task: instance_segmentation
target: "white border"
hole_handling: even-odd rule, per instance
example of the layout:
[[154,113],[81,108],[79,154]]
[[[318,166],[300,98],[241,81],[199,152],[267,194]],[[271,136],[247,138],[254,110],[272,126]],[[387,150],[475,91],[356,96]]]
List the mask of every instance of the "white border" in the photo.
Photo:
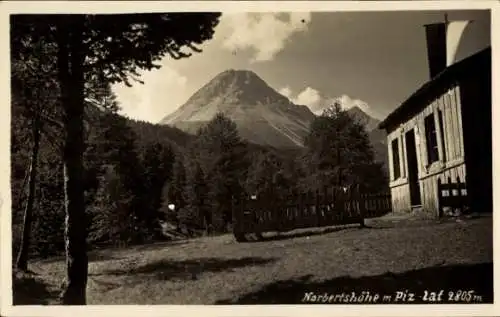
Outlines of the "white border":
[[[491,9],[491,37],[492,51],[496,53],[499,48],[500,18],[500,1],[467,1],[240,1],[236,2],[222,1],[50,1],[8,1],[0,2],[0,38],[6,43],[0,46],[0,95],[5,96],[0,123],[0,145],[5,154],[0,157],[0,207],[1,266],[0,285],[0,316],[67,316],[71,315],[116,316],[186,315],[198,314],[204,316],[290,316],[319,315],[368,316],[500,316],[498,305],[500,298],[500,291],[495,292],[494,298],[496,305],[379,305],[375,306],[319,305],[257,305],[209,306],[195,305],[191,306],[173,305],[141,306],[137,305],[117,306],[97,306],[75,307],[49,306],[12,306],[11,286],[12,282],[11,271],[12,256],[11,251],[11,226],[10,207],[11,203],[10,182],[10,89],[9,38],[9,13],[114,13],[182,11],[220,11],[224,12],[259,11],[293,11],[300,12],[323,11],[385,11],[456,10]],[[497,150],[500,142],[500,128],[493,124],[493,180],[494,206],[500,206],[500,189],[496,185],[500,175]],[[493,53],[493,87],[500,87],[498,73],[500,66],[497,56]],[[500,97],[500,89],[493,89],[493,123],[499,114],[496,105]],[[495,232],[500,229],[494,213],[494,241],[499,237]],[[495,272],[499,272],[498,265],[495,260],[494,267]],[[494,274],[496,286],[498,278],[498,274]],[[494,250],[495,258],[498,252]]]

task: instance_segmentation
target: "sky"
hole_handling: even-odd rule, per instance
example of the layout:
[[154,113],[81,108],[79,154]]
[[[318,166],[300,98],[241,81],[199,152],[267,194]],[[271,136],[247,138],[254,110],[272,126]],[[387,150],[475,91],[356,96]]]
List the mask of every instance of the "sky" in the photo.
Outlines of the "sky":
[[[120,84],[113,86],[124,115],[136,119],[156,123],[179,107],[200,88],[219,73],[228,69],[245,69],[254,71],[273,88],[297,104],[309,106],[313,110],[329,104],[336,98],[341,98],[346,107],[357,105],[375,118],[383,119],[424,83],[429,80],[424,24],[444,21],[444,11],[382,11],[378,12],[235,13],[223,15],[212,40],[201,45],[203,51],[183,60],[162,59],[160,69],[142,73],[144,84],[136,83],[130,88]],[[456,61],[462,59],[490,45],[490,11],[447,11],[449,20],[473,20],[464,33],[459,46]]]

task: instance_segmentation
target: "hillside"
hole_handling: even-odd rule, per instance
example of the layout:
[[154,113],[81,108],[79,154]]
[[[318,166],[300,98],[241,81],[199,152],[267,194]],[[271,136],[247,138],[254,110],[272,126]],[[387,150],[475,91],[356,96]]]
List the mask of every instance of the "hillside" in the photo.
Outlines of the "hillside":
[[386,131],[378,129],[378,125],[380,121],[370,116],[358,107],[356,106],[349,109],[348,112],[350,115],[364,125],[368,135],[371,144],[373,148],[376,160],[383,163],[385,167],[387,167],[388,159],[387,154]]
[[[184,104],[174,112],[161,119],[160,124],[174,127],[191,134],[195,134],[199,128],[208,123],[216,113],[221,112],[235,122],[242,138],[252,143],[275,148],[301,148],[305,137],[309,130],[309,126],[315,116],[308,107],[294,104],[287,98],[272,88],[254,72],[246,70],[228,70],[219,74],[202,87]],[[380,121],[373,118],[356,106],[347,111],[365,126],[373,146],[377,160],[386,162],[385,132],[375,129]]]
[[376,129],[380,121],[370,116],[357,106],[348,109],[347,112],[355,119],[359,122],[363,124],[368,132],[371,132]]

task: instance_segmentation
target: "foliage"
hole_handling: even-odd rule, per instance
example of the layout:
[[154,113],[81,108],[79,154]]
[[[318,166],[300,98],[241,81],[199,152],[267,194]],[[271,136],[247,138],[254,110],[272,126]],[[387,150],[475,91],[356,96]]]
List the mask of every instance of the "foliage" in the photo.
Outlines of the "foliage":
[[159,237],[161,232],[159,222],[162,218],[159,212],[162,202],[162,186],[171,180],[173,171],[173,163],[175,158],[175,154],[171,146],[167,144],[153,143],[146,146],[141,159],[142,172],[139,177],[141,186],[136,187],[136,189],[143,189],[142,195],[139,206],[142,210],[137,214],[142,227],[146,230],[148,239]]
[[[65,245],[63,228],[65,223],[65,178],[63,167],[69,160],[83,177],[74,192],[84,193],[85,223],[79,221],[75,227],[84,227],[89,233],[87,241],[91,247],[98,245],[142,243],[161,239],[160,223],[164,221],[175,223],[178,228],[203,229],[208,233],[228,231],[230,225],[233,200],[250,194],[265,195],[276,198],[298,188],[313,189],[326,185],[347,186],[358,182],[378,191],[387,184],[384,175],[374,157],[365,129],[336,104],[312,123],[305,150],[290,152],[249,144],[240,138],[236,124],[220,112],[193,137],[175,128],[127,119],[117,114],[119,106],[110,88],[110,83],[139,81],[137,70],[157,68],[155,63],[166,54],[174,58],[190,57],[183,49],[200,52],[196,46],[211,38],[219,17],[217,13],[133,14],[114,17],[94,15],[81,16],[73,21],[71,16],[16,16],[12,18],[12,149],[13,228],[18,230],[22,215],[26,175],[32,143],[31,125],[36,114],[42,117],[43,124],[33,232],[36,237],[31,246],[32,255],[45,256],[62,252]],[[72,142],[68,136],[69,121],[83,124],[83,139],[73,157],[62,150]],[[82,71],[82,77],[71,81],[61,81],[60,72]],[[82,54],[81,63],[62,63],[61,59],[72,58],[71,50]],[[68,33],[69,38],[80,35],[80,43],[61,42],[60,33]],[[76,91],[84,97],[73,104],[68,103],[68,91]],[[82,117],[74,108],[83,107]],[[168,207],[169,203],[176,206],[173,212]],[[79,137],[80,131],[71,131]],[[68,49],[66,57],[63,48]]]
[[251,193],[258,196],[264,196],[269,195],[273,200],[285,195],[293,188],[293,174],[286,169],[285,161],[272,152],[263,152],[255,155],[248,173],[249,173],[247,181],[247,190]]
[[170,204],[174,206],[175,214],[175,220],[179,226],[182,221],[187,220],[186,214],[187,202],[188,198],[186,192],[187,181],[186,170],[184,162],[182,156],[177,156],[173,168],[173,178],[168,187],[167,196],[164,202],[170,205]]
[[241,139],[238,132],[236,124],[233,122],[222,113],[218,113],[207,125],[199,130],[195,146],[198,162],[207,175],[208,191],[208,200],[210,204],[213,225],[215,230],[221,231],[225,231],[232,219],[232,202],[235,197],[239,197],[244,191],[243,185],[247,176],[247,172],[249,163],[246,158],[247,152],[247,146]]
[[[230,222],[231,199],[237,194],[285,195],[302,182],[303,189],[309,189],[317,184],[317,179],[337,178],[336,170],[325,163],[334,163],[335,144],[324,133],[334,132],[335,116],[321,117],[324,121],[316,122],[307,148],[302,155],[247,144],[239,138],[235,124],[220,114],[194,137],[186,136],[186,145],[177,143],[177,132],[170,134],[171,128],[126,119],[111,111],[104,111],[90,104],[87,109],[88,125],[87,144],[84,158],[86,179],[85,186],[89,220],[91,220],[89,241],[90,245],[137,243],[159,239],[159,223],[164,220],[179,221],[179,227],[207,230],[213,226],[218,232],[225,231],[223,220]],[[34,255],[49,255],[63,251],[62,228],[64,221],[62,182],[62,162],[59,154],[45,138],[42,145],[41,168],[36,220],[33,231],[38,235],[31,249]],[[29,134],[20,131],[26,124],[16,107],[13,111],[13,120],[19,123],[13,131],[13,155],[18,158],[13,166],[13,184],[21,184],[28,159],[23,140],[29,140]],[[379,176],[369,159],[369,150],[363,153],[355,153],[365,146],[365,141],[354,142],[349,140],[345,143],[351,148],[342,151],[357,158],[345,161],[360,163],[359,157],[367,157],[365,166],[345,164],[360,177],[375,179]],[[351,127],[351,132],[343,135],[363,137],[362,130]],[[176,201],[176,210],[173,214],[168,210],[167,205]],[[314,167],[319,162],[323,162],[322,169]],[[323,147],[324,156],[318,155]]]
[[320,186],[349,186],[355,184],[361,184],[371,189],[381,189],[386,182],[382,165],[374,161],[374,154],[370,144],[368,136],[362,124],[353,119],[339,104],[335,104],[312,122],[309,134],[306,139],[308,170],[310,177],[308,183],[314,188]]
[[133,197],[132,193],[125,188],[123,180],[113,166],[109,166],[106,172],[101,178],[101,185],[98,189],[95,202],[91,206],[90,210],[93,216],[90,226],[90,233],[89,237],[92,242],[99,243],[106,242],[116,244],[128,243],[132,242],[134,231],[135,233],[137,219],[130,209]]
[[[11,135],[12,169],[12,187],[14,191],[12,207],[13,215],[13,229],[18,230],[13,236],[20,238],[13,239],[13,251],[18,253],[16,266],[22,270],[26,270],[30,251],[38,254],[47,255],[53,254],[58,244],[57,240],[61,222],[57,213],[60,201],[54,191],[58,189],[59,181],[53,177],[59,171],[39,167],[41,161],[57,167],[57,144],[50,139],[60,126],[57,121],[58,107],[57,99],[58,95],[58,86],[53,77],[55,66],[49,55],[54,51],[54,47],[45,41],[29,42],[23,48],[16,52],[12,52],[11,75],[12,111],[13,127]],[[42,237],[33,240],[32,233],[38,231],[42,232]],[[50,203],[37,197],[43,195],[49,196],[53,199]],[[50,215],[39,213],[40,208],[45,208]],[[48,109],[44,108],[45,104],[54,104],[54,108]],[[21,225],[21,215],[25,216]],[[54,220],[48,224],[48,219]]]
[[[86,148],[84,156],[85,170],[85,194],[89,224],[89,242],[91,247],[97,245],[133,243],[158,238],[158,230],[159,222],[158,207],[161,200],[161,186],[171,175],[175,145],[172,144],[179,133],[166,127],[143,123],[146,129],[136,129],[136,122],[115,114],[118,109],[116,103],[103,104],[104,100],[114,100],[113,96],[102,96],[94,95],[92,104],[88,104],[86,113],[87,121]],[[34,223],[32,231],[36,236],[30,249],[31,255],[44,257],[64,252],[64,214],[63,169],[60,150],[47,138],[42,138],[39,165],[39,180],[37,186]],[[12,150],[13,231],[19,232],[22,219],[26,169],[29,164],[29,150],[31,142],[30,130],[26,128],[29,124],[29,113],[23,110],[25,103],[18,102],[12,105]],[[132,224],[120,224],[118,220],[129,221],[133,218],[121,217],[111,214],[112,210],[126,214],[136,213],[141,222],[134,240],[131,233],[117,234],[124,228],[130,228]],[[19,240],[14,238],[13,245],[14,253],[18,250]],[[99,92],[105,94],[112,94],[110,90],[104,89]],[[16,91],[15,96],[21,97]]]
[[[202,52],[197,46],[213,37],[215,27],[219,22],[220,13],[188,12],[182,13],[150,13],[122,14],[115,16],[94,14],[78,15],[26,15],[20,14],[11,16],[11,46],[13,52],[29,51],[30,43],[44,40],[50,43],[57,43],[57,30],[61,29],[67,32],[74,32],[78,27],[81,31],[82,53],[85,58],[83,66],[86,74],[85,81],[89,83],[98,81],[107,83],[124,82],[129,85],[131,80],[139,81],[137,70],[142,69],[150,70],[161,67],[156,63],[167,54],[174,59],[186,58],[191,56],[193,52]],[[191,52],[183,51],[187,47]]]
[[[86,252],[86,242],[87,238],[84,178],[84,118],[85,88],[91,83],[109,84],[123,81],[130,86],[130,79],[138,81],[138,69],[147,69],[160,68],[155,63],[167,54],[176,59],[189,57],[191,53],[185,53],[182,49],[186,47],[196,52],[202,51],[195,46],[212,38],[215,27],[218,23],[219,13],[172,13],[170,14],[127,14],[118,16],[98,15],[12,15],[10,20],[11,24],[11,49],[16,52],[24,47],[27,41],[38,42],[42,40],[57,47],[54,54],[57,67],[56,76],[60,90],[60,100],[64,119],[62,124],[63,140],[64,185],[66,218],[65,239],[67,258],[67,284],[62,294],[62,304],[85,304],[88,263]],[[134,204],[133,208],[136,214],[138,205]]]
[[207,183],[206,175],[198,162],[196,162],[190,169],[190,173],[188,179],[187,187],[188,207],[191,212],[189,221],[190,219],[192,226],[193,224],[198,228],[203,228],[206,234],[209,234],[211,230],[211,223],[212,221],[210,208],[206,205],[209,201],[208,191],[209,187]]

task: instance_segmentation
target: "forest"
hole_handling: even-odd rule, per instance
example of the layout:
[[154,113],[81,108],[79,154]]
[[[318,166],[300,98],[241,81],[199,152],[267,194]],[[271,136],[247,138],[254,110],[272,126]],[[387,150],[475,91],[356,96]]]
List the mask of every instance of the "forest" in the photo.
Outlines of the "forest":
[[[124,15],[119,18],[89,15],[73,17],[11,16],[11,162],[13,266],[20,270],[27,270],[29,259],[64,254],[69,258],[67,288],[63,291],[62,300],[64,304],[85,304],[85,296],[77,292],[85,286],[85,252],[93,248],[120,247],[182,237],[223,234],[231,231],[232,202],[250,195],[264,195],[271,190],[275,195],[284,196],[291,191],[312,190],[328,186],[345,186],[360,184],[378,191],[387,186],[386,176],[381,164],[374,159],[374,153],[363,125],[355,120],[338,104],[334,104],[313,122],[303,148],[291,149],[271,148],[250,143],[239,137],[237,125],[220,112],[193,136],[175,128],[129,119],[118,114],[120,106],[111,88],[113,83],[135,81],[140,84],[137,69],[156,69],[155,62],[164,57],[178,59],[203,52],[195,46],[211,39],[220,14],[216,13]],[[188,48],[193,53],[187,53],[181,48]]]

